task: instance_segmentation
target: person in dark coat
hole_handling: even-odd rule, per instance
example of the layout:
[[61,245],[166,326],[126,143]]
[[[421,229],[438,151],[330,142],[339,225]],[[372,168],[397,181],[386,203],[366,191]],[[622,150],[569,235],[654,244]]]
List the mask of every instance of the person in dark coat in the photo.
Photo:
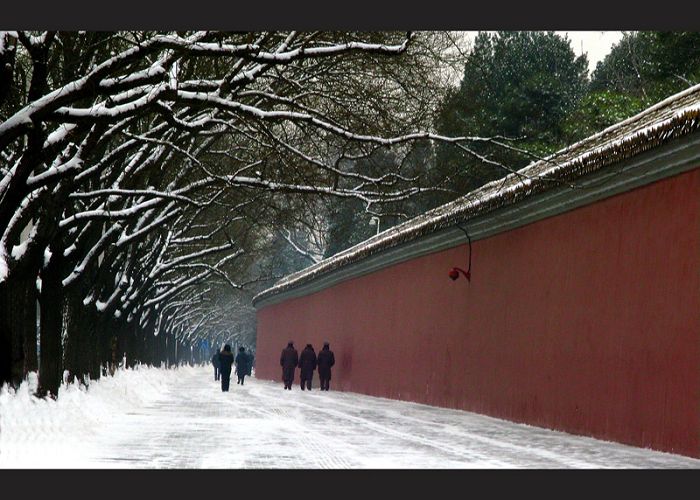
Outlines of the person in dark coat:
[[293,347],[293,341],[289,341],[286,348],[283,349],[280,358],[280,364],[282,368],[282,376],[285,390],[291,390],[293,382],[295,369],[296,369],[299,359],[297,350]]
[[325,342],[322,349],[317,356],[317,365],[321,388],[322,391],[328,391],[331,378],[331,369],[335,362],[334,354],[329,347],[329,342]]
[[229,390],[230,379],[232,368],[234,361],[234,357],[229,344],[226,344],[223,349],[220,353],[219,357],[220,363],[221,385],[223,392],[228,392]]
[[243,385],[245,376],[250,374],[250,370],[249,365],[250,360],[249,356],[245,353],[245,348],[241,346],[238,353],[235,358],[236,368],[236,372],[238,379],[237,384]]
[[313,374],[317,363],[317,358],[314,350],[312,344],[307,344],[299,358],[301,389],[304,390],[311,390]]
[[217,382],[220,378],[220,357],[219,359],[220,354],[217,350],[213,355],[211,359],[212,364],[214,367],[215,382],[216,380]]

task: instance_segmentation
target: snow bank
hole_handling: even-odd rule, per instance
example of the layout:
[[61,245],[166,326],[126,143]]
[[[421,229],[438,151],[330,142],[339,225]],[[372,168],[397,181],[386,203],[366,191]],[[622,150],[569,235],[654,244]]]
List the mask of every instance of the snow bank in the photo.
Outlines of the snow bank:
[[100,451],[93,438],[103,426],[120,419],[125,414],[159,399],[173,379],[190,367],[169,370],[140,366],[133,369],[118,370],[113,377],[105,377],[90,382],[89,387],[79,384],[61,384],[57,400],[36,398],[33,394],[37,386],[37,374],[32,372],[16,391],[5,384],[0,390],[0,468],[39,468],[94,467],[94,457],[99,455]]

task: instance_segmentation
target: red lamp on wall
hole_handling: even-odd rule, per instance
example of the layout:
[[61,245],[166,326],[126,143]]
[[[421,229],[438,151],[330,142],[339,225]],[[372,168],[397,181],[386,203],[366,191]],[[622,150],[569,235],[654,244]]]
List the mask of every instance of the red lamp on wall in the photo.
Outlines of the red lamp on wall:
[[459,267],[454,267],[449,271],[448,275],[450,279],[454,281],[459,278],[460,274],[464,275],[468,282],[470,282],[471,274],[471,242],[470,237],[467,231],[458,224],[456,226],[464,232],[467,237],[469,249],[468,264],[468,268],[466,271]]
[[458,267],[454,267],[449,271],[448,275],[453,281],[458,279],[460,274],[460,273],[464,275],[467,280],[470,281],[471,276],[469,271],[466,271]]

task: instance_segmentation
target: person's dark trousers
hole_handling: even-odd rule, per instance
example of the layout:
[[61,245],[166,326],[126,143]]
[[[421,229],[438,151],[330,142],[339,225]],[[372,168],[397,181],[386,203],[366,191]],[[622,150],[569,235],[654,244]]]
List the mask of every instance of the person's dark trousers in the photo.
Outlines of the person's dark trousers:
[[300,384],[302,390],[305,390],[305,387],[307,390],[311,390],[311,386],[312,380],[311,378],[307,379],[302,379]]
[[217,367],[214,367],[215,375],[215,381],[218,381],[220,379],[220,375],[219,370]]
[[230,373],[222,373],[221,376],[221,382],[222,390],[223,392],[227,392],[229,391],[230,379]]
[[330,383],[329,379],[320,378],[320,390],[325,391],[329,390],[329,383]]
[[238,376],[238,379],[237,384],[243,385],[244,383],[244,379],[245,375],[241,375],[243,376]]

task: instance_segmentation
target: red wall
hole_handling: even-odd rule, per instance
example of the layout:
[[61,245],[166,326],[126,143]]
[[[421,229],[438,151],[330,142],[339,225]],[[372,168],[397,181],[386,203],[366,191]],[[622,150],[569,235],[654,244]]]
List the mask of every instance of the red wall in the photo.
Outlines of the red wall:
[[331,388],[466,410],[519,422],[697,457],[700,453],[700,168],[579,209],[473,243],[472,280],[451,281],[446,274],[452,266],[467,266],[467,247],[462,246],[411,260],[307,296],[264,307],[258,313],[256,377],[280,381],[279,353],[291,338],[299,350],[311,342],[317,351],[326,339],[337,356]]

